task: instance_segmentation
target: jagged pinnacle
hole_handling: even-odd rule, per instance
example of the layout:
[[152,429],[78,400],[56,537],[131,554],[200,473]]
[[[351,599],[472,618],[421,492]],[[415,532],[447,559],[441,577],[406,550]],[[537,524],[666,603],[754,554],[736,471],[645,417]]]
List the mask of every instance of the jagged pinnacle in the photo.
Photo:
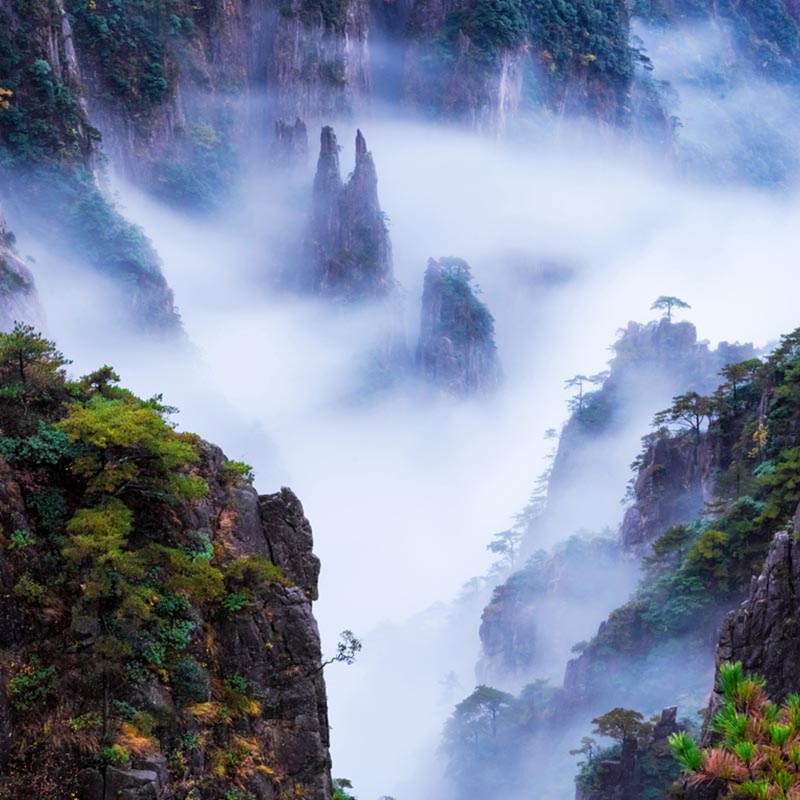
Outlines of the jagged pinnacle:
[[320,157],[327,155],[335,155],[338,162],[338,153],[339,149],[335,133],[331,126],[324,126],[321,131],[320,144]]
[[367,148],[365,139],[359,128],[356,134],[356,157],[357,159],[361,156],[367,155]]

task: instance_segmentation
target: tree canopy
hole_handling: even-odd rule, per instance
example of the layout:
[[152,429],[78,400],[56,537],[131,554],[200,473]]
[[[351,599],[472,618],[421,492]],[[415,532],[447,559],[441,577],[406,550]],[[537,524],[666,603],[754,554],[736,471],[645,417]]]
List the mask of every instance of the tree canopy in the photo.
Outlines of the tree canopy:
[[660,310],[664,312],[664,318],[671,322],[673,308],[680,309],[688,309],[692,307],[689,304],[677,297],[673,296],[659,296],[651,306],[651,310]]
[[593,732],[598,735],[614,739],[620,742],[637,740],[650,734],[652,730],[652,726],[644,721],[643,715],[636,711],[618,707],[592,720],[595,727]]

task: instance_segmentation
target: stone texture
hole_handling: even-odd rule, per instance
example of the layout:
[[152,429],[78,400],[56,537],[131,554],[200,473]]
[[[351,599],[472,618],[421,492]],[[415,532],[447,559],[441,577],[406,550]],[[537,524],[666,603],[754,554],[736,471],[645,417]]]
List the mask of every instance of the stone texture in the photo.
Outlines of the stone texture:
[[[211,769],[213,753],[230,746],[231,734],[247,739],[265,768],[243,777],[245,789],[256,800],[289,795],[310,800],[331,800],[328,716],[319,632],[311,607],[318,594],[319,561],[313,553],[313,535],[299,499],[288,489],[260,497],[254,488],[224,469],[226,459],[218,447],[200,442],[201,460],[195,469],[209,484],[208,496],[165,509],[160,524],[171,542],[189,544],[200,530],[231,563],[257,554],[274,562],[287,580],[262,583],[245,608],[231,614],[213,603],[191,609],[197,633],[186,649],[211,678],[208,700],[215,698],[225,680],[238,676],[246,681],[248,696],[259,698],[255,712],[239,715],[229,727],[213,724],[197,747],[186,755],[186,766],[176,770],[164,757],[196,726],[172,683],[154,675],[139,681],[122,681],[116,676],[111,687],[114,696],[163,722],[158,731],[157,751],[147,757],[133,758],[130,768],[96,767],[95,755],[64,747],[38,762],[20,762],[17,719],[5,696],[7,662],[23,659],[26,646],[48,636],[47,619],[17,604],[12,586],[30,563],[5,545],[10,531],[30,528],[19,486],[7,464],[0,459],[0,700],[0,772],[12,758],[15,780],[32,784],[49,779],[54,761],[63,761],[63,775],[73,775],[82,800],[170,800],[185,789],[184,778],[198,782],[216,797],[225,793]],[[94,627],[83,624],[79,612],[66,622],[75,666],[98,633]],[[68,702],[79,709],[80,698],[70,694],[69,684],[62,684]]]
[[368,37],[370,20],[369,0],[345,0],[334,7],[315,4],[306,0],[291,0],[277,16],[270,45],[270,56],[267,67],[267,80],[270,91],[270,113],[277,118],[292,118],[296,116],[312,121],[351,114],[365,104],[371,89]]
[[[800,543],[787,532],[776,534],[760,576],[752,578],[749,598],[738,609],[729,613],[722,624],[716,654],[717,667],[726,662],[741,661],[746,673],[757,673],[766,677],[766,690],[777,703],[783,701],[787,694],[800,692],[800,584]],[[712,705],[718,704],[719,688],[717,683]]]
[[14,245],[14,237],[7,224],[2,205],[0,203],[0,330],[10,330],[15,320],[37,320],[41,318],[33,275],[21,258]]
[[293,124],[282,120],[276,120],[274,128],[274,135],[272,147],[272,159],[275,164],[283,168],[305,165],[308,157],[309,147],[306,123],[297,116]]
[[261,496],[259,500],[260,520],[268,547],[270,559],[275,563],[281,565],[286,575],[292,582],[296,583],[311,600],[317,600],[317,586],[320,569],[319,559],[312,552],[313,543],[312,532],[299,500],[290,489],[284,488],[279,493]]
[[312,209],[303,257],[287,277],[287,282],[304,292],[348,301],[386,299],[395,289],[390,238],[377,193],[378,179],[374,161],[361,131],[357,132],[355,143],[355,167],[347,183],[342,182],[339,161],[339,146],[333,129],[327,125],[321,130],[319,158],[313,186]]
[[639,553],[646,553],[653,542],[672,526],[689,523],[699,515],[703,508],[704,497],[703,484],[710,471],[710,465],[700,463],[701,458],[707,462],[707,448],[685,439],[665,439],[656,440],[648,450],[638,473],[634,487],[635,503],[626,511],[620,530],[620,540],[625,549]]
[[459,259],[431,259],[426,270],[423,290],[420,333],[416,359],[419,372],[428,382],[452,394],[464,396],[490,393],[500,382],[500,368],[494,338],[494,321],[486,305],[477,299],[470,282],[471,278],[468,266]]
[[157,772],[150,770],[144,770],[132,769],[124,770],[109,766],[105,770],[105,787],[104,800],[160,800],[162,794],[159,776]]

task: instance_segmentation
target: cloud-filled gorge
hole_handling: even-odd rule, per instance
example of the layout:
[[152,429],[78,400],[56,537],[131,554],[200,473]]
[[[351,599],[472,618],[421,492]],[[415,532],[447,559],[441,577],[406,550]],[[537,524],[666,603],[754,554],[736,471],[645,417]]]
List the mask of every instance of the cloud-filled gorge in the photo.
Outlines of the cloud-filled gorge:
[[[338,116],[325,103],[307,118],[309,151],[289,166],[271,156],[272,130],[261,118],[260,87],[250,87],[256,109],[239,135],[238,164],[219,208],[203,214],[154,197],[152,181],[124,162],[109,126],[101,188],[154,244],[186,335],[161,339],[125,318],[116,289],[82,251],[41,236],[33,217],[53,213],[34,198],[14,203],[16,173],[3,197],[16,246],[35,276],[41,311],[33,319],[70,359],[76,376],[110,363],[135,393],[177,406],[177,430],[197,432],[255,470],[255,487],[264,494],[289,485],[302,501],[322,564],[319,601],[314,605],[326,657],[335,654],[340,631],[352,629],[364,644],[355,664],[326,666],[333,774],[350,779],[360,800],[461,798],[457,759],[447,744],[452,710],[481,683],[515,695],[541,678],[560,688],[566,667],[612,611],[626,603],[641,579],[641,554],[617,548],[617,531],[634,498],[625,491],[654,414],[685,390],[712,392],[719,381],[714,350],[720,342],[751,343],[763,353],[797,325],[795,242],[800,216],[795,145],[800,129],[794,80],[751,64],[719,20],[641,20],[633,28],[653,71],[635,67],[665,108],[670,145],[655,147],[636,124],[614,126],[598,112],[572,116],[560,105],[520,106],[503,129],[486,131],[440,109],[435,119],[411,111],[390,94],[397,76],[383,76],[389,96]],[[282,276],[307,261],[314,175],[322,124],[335,127],[344,181],[353,169],[357,127],[374,159],[401,309],[288,290]],[[497,389],[465,398],[427,382],[414,367],[427,261],[448,257],[464,258],[492,317],[501,376]],[[597,696],[581,711],[557,709],[565,723],[532,730],[527,757],[516,761],[512,797],[572,798],[576,758],[568,754],[592,728],[591,719],[609,708]],[[514,669],[491,660],[478,633],[496,587],[535,559],[549,559],[541,595],[507,624],[536,639],[529,663]],[[542,521],[516,522],[560,443],[552,435],[583,410],[571,377],[601,374],[615,356],[617,421],[593,440],[585,431],[562,437],[565,464]],[[643,324],[661,317],[650,305],[661,294],[683,298],[692,309],[674,311],[676,324],[690,320],[702,344],[671,345],[695,366],[636,356],[623,366],[617,343],[632,319]],[[704,656],[687,660],[685,684],[642,686],[632,693],[647,716],[675,703],[682,716],[703,707],[714,676],[713,644]],[[516,563],[500,563],[486,544],[516,524],[524,533]],[[403,364],[376,374],[376,360],[389,328],[408,354]],[[679,639],[649,661],[680,663]],[[374,61],[391,65],[395,50],[378,41]],[[296,75],[287,89],[310,104],[310,92]],[[572,538],[603,538],[587,555]],[[217,95],[199,96],[189,104],[213,105]],[[394,29],[384,19],[381,37],[390,41]],[[589,77],[579,91],[601,93]],[[585,392],[601,389],[586,378]]]

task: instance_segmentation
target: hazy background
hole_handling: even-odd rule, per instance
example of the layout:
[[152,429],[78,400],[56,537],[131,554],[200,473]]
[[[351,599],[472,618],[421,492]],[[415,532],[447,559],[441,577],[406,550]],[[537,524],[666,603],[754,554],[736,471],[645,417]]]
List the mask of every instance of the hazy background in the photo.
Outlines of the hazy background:
[[[453,254],[467,259],[494,317],[505,382],[493,398],[467,402],[441,396],[413,383],[380,395],[360,396],[365,362],[382,323],[378,312],[335,309],[277,293],[272,280],[301,229],[309,204],[314,157],[300,175],[276,174],[251,163],[241,197],[222,215],[197,221],[171,211],[115,179],[114,187],[128,217],[142,225],[160,253],[187,331],[188,345],[174,348],[132,335],[109,336],[101,285],[86,271],[20,235],[20,250],[34,256],[48,332],[74,361],[74,373],[85,373],[105,362],[116,366],[126,384],[143,396],[159,392],[182,411],[175,421],[222,446],[229,457],[253,464],[260,493],[291,485],[303,502],[323,565],[318,616],[326,653],[333,653],[340,630],[350,628],[363,638],[364,650],[356,665],[327,668],[335,775],[351,778],[362,800],[388,795],[419,800],[444,796],[435,779],[440,728],[455,703],[473,689],[480,613],[492,586],[478,583],[462,594],[463,584],[490,566],[485,544],[523,508],[552,444],[543,435],[566,418],[564,379],[603,370],[617,330],[630,319],[647,320],[655,296],[672,293],[688,301],[700,338],[768,342],[798,325],[795,293],[786,290],[786,277],[795,274],[800,199],[792,184],[773,192],[738,181],[711,184],[702,169],[688,175],[592,128],[573,131],[563,122],[535,141],[501,140],[377,113],[359,122],[376,160],[382,206],[389,216],[397,276],[404,289],[408,347],[416,345],[422,278],[427,258]],[[743,145],[720,134],[736,115],[763,113],[782,135],[796,137],[798,127],[786,95],[734,88],[723,96],[710,95],[690,77],[698,62],[674,57],[672,41],[641,30],[660,78],[674,80],[681,91],[682,136],[689,148],[729,162]],[[654,409],[641,409],[609,454],[607,481],[620,487],[586,510],[595,530],[617,524],[629,468]],[[344,174],[352,168],[354,124],[337,125]],[[617,600],[599,595],[581,619],[591,630]],[[691,45],[703,66],[718,53],[711,31]],[[575,486],[576,505],[591,487]],[[451,670],[458,684],[441,685]],[[318,132],[309,132],[314,155]]]

